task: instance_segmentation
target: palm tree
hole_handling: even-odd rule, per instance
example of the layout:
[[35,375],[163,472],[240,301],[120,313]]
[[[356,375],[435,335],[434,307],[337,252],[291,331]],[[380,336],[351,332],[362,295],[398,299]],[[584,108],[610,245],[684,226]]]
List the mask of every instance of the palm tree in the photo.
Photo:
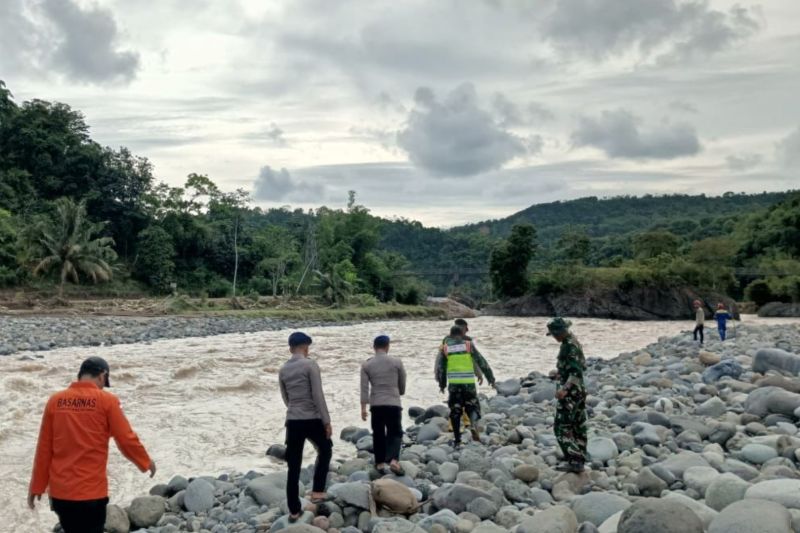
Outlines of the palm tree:
[[105,228],[106,222],[96,223],[87,219],[85,202],[76,203],[71,198],[61,198],[55,201],[55,213],[47,219],[40,220],[26,235],[33,274],[38,275],[58,270],[60,282],[59,289],[59,298],[63,297],[64,284],[68,279],[77,284],[82,274],[94,282],[111,280],[113,273],[111,264],[117,257],[111,246],[115,243],[111,237],[94,237]]

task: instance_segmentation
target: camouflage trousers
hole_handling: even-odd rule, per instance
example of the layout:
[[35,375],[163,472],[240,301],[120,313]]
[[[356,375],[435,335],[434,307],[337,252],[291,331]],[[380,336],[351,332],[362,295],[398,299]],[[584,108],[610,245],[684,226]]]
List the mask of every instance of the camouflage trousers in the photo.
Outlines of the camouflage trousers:
[[465,412],[473,428],[481,416],[481,410],[476,387],[473,385],[457,384],[448,386],[449,397],[448,398],[448,406],[450,410],[450,416],[451,424],[456,435],[456,440],[460,440],[460,429],[462,416]]
[[554,432],[558,443],[567,461],[582,463],[586,462],[587,448],[587,422],[586,399],[585,393],[580,392],[569,395],[558,402],[555,419]]

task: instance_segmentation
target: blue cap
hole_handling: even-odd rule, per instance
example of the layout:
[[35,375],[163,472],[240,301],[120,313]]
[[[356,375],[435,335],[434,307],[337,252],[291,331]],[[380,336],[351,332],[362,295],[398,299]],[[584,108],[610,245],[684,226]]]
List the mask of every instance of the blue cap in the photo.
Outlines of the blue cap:
[[389,345],[390,343],[390,337],[387,335],[378,335],[374,340],[373,346],[378,347],[385,347]]
[[290,335],[288,340],[289,346],[293,348],[299,346],[308,345],[312,344],[312,340],[309,336],[302,332],[295,332]]

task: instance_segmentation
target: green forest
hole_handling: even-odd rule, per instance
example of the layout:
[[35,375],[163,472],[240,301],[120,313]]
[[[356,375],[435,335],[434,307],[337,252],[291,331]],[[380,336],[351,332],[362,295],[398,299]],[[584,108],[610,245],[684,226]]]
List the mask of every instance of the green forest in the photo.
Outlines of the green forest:
[[670,283],[706,287],[756,301],[800,301],[800,197],[797,193],[727,194],[717,197],[679,195],[582,199],[535,205],[507,218],[448,229],[429,228],[410,220],[388,220],[373,216],[352,191],[339,208],[321,207],[310,211],[253,207],[247,190],[225,191],[197,168],[179,188],[159,182],[152,164],[143,156],[95,143],[83,115],[66,104],[39,100],[16,102],[10,90],[0,81],[0,288],[51,290],[64,297],[78,288],[100,294],[183,294],[208,297],[269,296],[278,298],[313,297],[330,306],[371,305],[381,301],[417,305],[429,294],[458,296],[473,304],[526,293],[561,291],[592,284]]

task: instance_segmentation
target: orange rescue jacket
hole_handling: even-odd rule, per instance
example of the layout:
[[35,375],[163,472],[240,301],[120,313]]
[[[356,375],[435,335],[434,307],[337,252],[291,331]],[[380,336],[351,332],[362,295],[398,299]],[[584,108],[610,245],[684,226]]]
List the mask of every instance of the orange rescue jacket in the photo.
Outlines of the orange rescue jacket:
[[81,501],[106,498],[108,494],[107,466],[109,437],[114,438],[120,451],[143,472],[150,467],[151,461],[144,447],[131,427],[121,408],[119,400],[116,396],[99,388],[92,382],[73,382],[70,387],[53,395],[47,403],[42,420],[30,486],[30,494],[43,494],[46,490],[52,498]]

